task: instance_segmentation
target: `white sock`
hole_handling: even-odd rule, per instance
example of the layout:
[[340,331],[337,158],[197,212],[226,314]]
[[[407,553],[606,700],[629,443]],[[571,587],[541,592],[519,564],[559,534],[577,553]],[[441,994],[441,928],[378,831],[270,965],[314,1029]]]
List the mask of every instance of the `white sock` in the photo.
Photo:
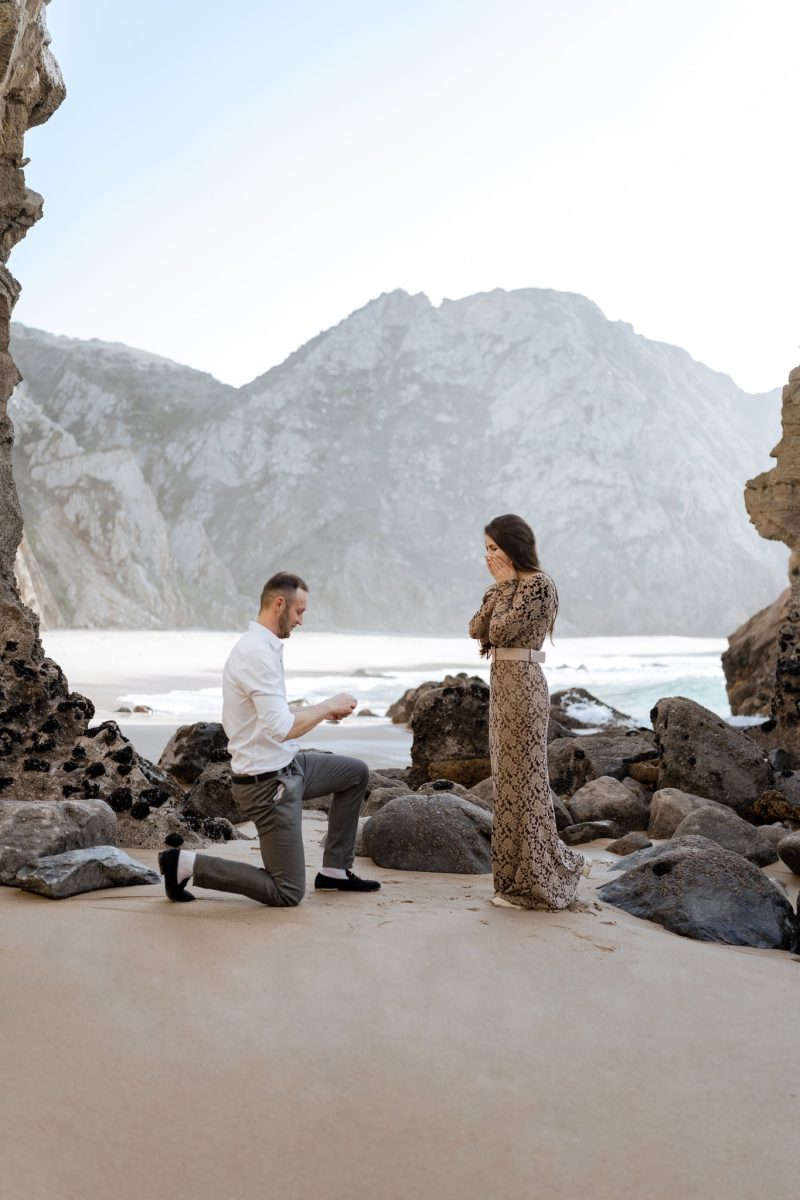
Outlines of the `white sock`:
[[330,878],[343,880],[347,878],[347,873],[345,869],[328,867],[323,866],[320,871],[322,875]]
[[193,852],[180,850],[177,866],[177,882],[180,883],[190,879],[193,873],[194,869],[196,854]]

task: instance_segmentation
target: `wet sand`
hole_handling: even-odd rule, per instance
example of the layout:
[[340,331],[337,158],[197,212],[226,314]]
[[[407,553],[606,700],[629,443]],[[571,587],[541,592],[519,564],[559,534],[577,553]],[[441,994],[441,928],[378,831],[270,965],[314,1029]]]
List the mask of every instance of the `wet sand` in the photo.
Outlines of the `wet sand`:
[[[3,1130],[3,1195],[31,1200],[173,1200],[257,1200],[278,1196],[332,1200],[461,1200],[468,1196],[553,1200],[639,1196],[654,1200],[793,1198],[800,1048],[793,1030],[800,966],[793,956],[690,942],[594,901],[595,880],[581,883],[586,911],[549,914],[493,909],[490,878],[401,873],[358,862],[357,870],[381,878],[384,890],[373,896],[309,895],[297,910],[271,910],[234,896],[199,891],[197,904],[170,905],[158,886],[111,890],[59,902],[0,888],[0,1000],[6,1031],[0,1118]],[[308,816],[305,832],[311,884],[325,822]],[[249,860],[257,857],[248,842],[215,851]],[[140,859],[155,864],[155,851],[141,851]]]

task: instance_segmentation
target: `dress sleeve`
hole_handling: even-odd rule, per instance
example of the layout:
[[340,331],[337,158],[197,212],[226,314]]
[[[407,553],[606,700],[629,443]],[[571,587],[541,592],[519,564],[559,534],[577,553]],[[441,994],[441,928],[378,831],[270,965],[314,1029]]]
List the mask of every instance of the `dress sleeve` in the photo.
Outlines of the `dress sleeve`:
[[518,642],[522,644],[530,637],[532,628],[544,615],[548,617],[552,606],[552,598],[547,581],[540,575],[522,583],[514,579],[498,584],[496,599],[489,624],[489,636],[493,645],[512,646]]
[[486,591],[480,608],[471,619],[469,623],[469,636],[483,643],[489,643],[489,624],[495,601],[497,584],[494,584]]

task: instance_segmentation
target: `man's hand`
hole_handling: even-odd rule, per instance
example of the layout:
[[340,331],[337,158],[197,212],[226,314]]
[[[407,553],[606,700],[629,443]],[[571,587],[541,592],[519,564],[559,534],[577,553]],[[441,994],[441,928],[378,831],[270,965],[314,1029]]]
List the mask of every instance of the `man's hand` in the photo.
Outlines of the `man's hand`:
[[497,582],[499,583],[518,579],[518,574],[511,561],[500,549],[487,553],[486,560],[488,569]]
[[349,694],[345,693],[339,693],[325,702],[329,709],[327,719],[337,721],[345,718],[351,716],[357,705],[357,700]]

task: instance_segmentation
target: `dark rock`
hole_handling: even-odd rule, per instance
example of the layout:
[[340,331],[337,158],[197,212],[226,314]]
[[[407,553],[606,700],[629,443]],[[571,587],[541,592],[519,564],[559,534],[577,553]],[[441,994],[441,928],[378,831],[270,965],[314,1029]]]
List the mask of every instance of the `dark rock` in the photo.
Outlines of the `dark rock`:
[[791,757],[782,749],[776,748],[769,751],[767,756],[774,772],[782,772],[787,771],[791,772],[792,768],[792,762]]
[[197,781],[209,763],[220,761],[230,762],[227,750],[227,737],[221,724],[214,722],[200,722],[179,727],[161,754],[158,766],[164,771],[170,774],[184,786],[189,787]]
[[587,783],[571,796],[569,807],[575,823],[603,820],[613,821],[622,834],[635,830],[647,830],[650,810],[649,800],[643,800],[628,789],[617,779],[609,776],[601,776]]
[[[800,771],[781,770],[774,773],[774,785],[796,809],[800,806]],[[800,817],[795,817],[791,819],[799,820]]]
[[430,689],[417,699],[411,719],[413,738],[411,755],[412,763],[409,779],[414,787],[437,778],[447,778],[470,787],[491,773],[488,743],[489,687],[478,679],[456,686]]
[[391,780],[403,782],[407,782],[407,776],[410,768],[406,767],[393,767],[384,767],[376,768],[374,773],[385,780]]
[[[628,775],[621,781],[623,786],[640,799],[644,803],[650,804],[653,793],[641,782]],[[632,764],[633,768],[642,764]]]
[[494,782],[492,776],[490,775],[472,787],[469,791],[468,798],[473,802],[484,808],[488,811],[493,811],[495,800],[495,791]]
[[201,827],[203,835],[211,840],[227,842],[236,838],[236,831],[232,822],[226,818],[218,817],[207,817],[202,820]]
[[740,730],[729,725],[714,713],[693,701],[682,697],[660,699],[651,714],[660,756],[658,789],[669,787],[714,799],[740,813],[772,784],[772,771],[765,752]]
[[777,861],[777,855],[767,839],[755,828],[732,811],[710,806],[703,806],[686,816],[675,830],[675,838],[692,835],[702,836],[733,852],[740,854],[758,866],[766,866]]
[[415,688],[409,689],[396,701],[388,707],[386,715],[393,723],[410,724],[414,708],[418,699],[429,692],[447,687],[464,687],[474,683],[486,687],[486,682],[477,676],[468,676],[464,671],[454,675],[448,675],[439,681],[426,681]]
[[725,675],[728,698],[733,715],[762,716],[769,717],[774,694],[780,629],[788,615],[790,592],[788,588],[774,602],[751,617],[729,637],[729,647],[722,655],[722,664]]
[[778,854],[781,861],[795,874],[800,875],[800,832],[787,832],[786,835],[781,841],[778,848]]
[[551,788],[550,792],[553,803],[557,830],[560,832],[566,828],[575,824],[575,820],[567,806],[555,792]]
[[796,952],[800,946],[800,925],[786,896],[761,870],[742,856],[700,837],[678,839],[624,858],[614,866],[625,871],[622,876],[603,885],[598,892],[601,899],[635,916],[656,922],[672,932],[698,940],[766,948],[778,948]]
[[14,886],[54,899],[62,899],[79,894],[111,887],[157,884],[161,881],[158,873],[131,858],[117,847],[109,845],[99,845],[88,848],[72,850],[60,854],[41,857],[21,869],[14,880]]
[[117,839],[117,819],[108,805],[99,800],[70,798],[51,801],[0,800],[0,884],[11,884],[22,867],[43,856],[59,854],[69,850],[114,843]]
[[585,729],[601,729],[607,732],[616,729],[624,731],[636,727],[636,721],[629,716],[620,712],[602,701],[583,688],[575,687],[554,692],[551,697],[550,714],[555,721],[568,730]]
[[[430,761],[428,765],[429,776],[436,778],[445,777],[464,786],[467,790],[484,777],[486,772],[490,767],[490,758],[444,759]],[[410,777],[413,783],[420,778],[412,773]]]
[[759,832],[779,855],[779,845],[789,836],[791,836],[791,832],[786,826],[781,823],[759,826]]
[[420,786],[417,790],[418,794],[430,795],[440,793],[445,793],[461,795],[475,802],[470,791],[462,785],[449,779],[436,779]]
[[658,758],[647,761],[641,761],[630,764],[629,769],[630,777],[636,782],[655,786],[657,784],[659,772],[659,767]]
[[[656,791],[651,799],[650,818],[647,831],[650,838],[659,840],[672,837],[680,824],[689,814],[705,806],[715,806],[717,802],[673,788],[664,788]],[[718,808],[727,808],[723,804]]]
[[747,805],[743,810],[743,816],[756,825],[771,824],[777,821],[787,821],[793,824],[800,824],[800,800],[787,796],[783,789],[776,786],[765,791],[751,804]]
[[669,846],[680,845],[702,849],[706,847],[717,845],[706,838],[692,835],[683,837],[679,840],[672,840],[635,852],[612,865],[612,869],[616,871],[628,871],[641,862],[649,861],[654,854],[659,853]]
[[635,730],[627,733],[601,733],[557,740],[548,746],[548,764],[551,787],[562,797],[571,796],[592,779],[607,775],[622,781],[634,763],[657,758],[655,739],[649,731]]
[[361,816],[370,816],[376,813],[395,797],[409,794],[408,785],[396,782],[387,786],[372,788],[368,792],[367,796],[362,804],[361,811]]
[[559,835],[564,843],[571,846],[604,838],[620,838],[624,831],[618,823],[612,820],[593,820],[570,825],[559,831]]
[[640,850],[652,847],[652,843],[644,832],[636,830],[625,835],[621,838],[609,844],[606,849],[612,853],[619,856],[626,856]]
[[395,869],[432,872],[477,874],[491,872],[491,840],[492,818],[485,810],[461,797],[444,793],[427,796],[411,794],[394,798],[364,824],[360,846],[362,851],[378,865]]
[[242,822],[243,818],[234,800],[229,763],[209,762],[187,794],[180,811],[202,818],[215,818],[220,817],[234,823]]

